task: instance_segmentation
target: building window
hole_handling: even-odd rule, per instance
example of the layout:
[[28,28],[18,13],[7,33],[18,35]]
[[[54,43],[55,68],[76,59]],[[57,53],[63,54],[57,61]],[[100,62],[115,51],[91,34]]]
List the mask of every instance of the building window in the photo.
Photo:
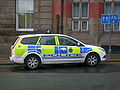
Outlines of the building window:
[[105,24],[105,31],[109,31],[112,30],[113,26],[110,24]]
[[88,3],[82,3],[82,17],[88,17]]
[[16,27],[17,31],[33,31],[33,11],[34,3],[33,5],[34,1],[35,0],[17,0],[16,5],[17,5],[16,10],[17,14],[16,12]]
[[[120,0],[104,0],[106,1],[105,6],[105,12],[106,14],[110,14],[112,9],[112,5],[113,7],[113,12],[114,14],[118,14],[119,16],[119,21],[120,19],[120,2],[116,2],[116,1],[120,1]],[[114,24],[113,26],[109,24],[105,24],[104,27],[104,31],[110,31],[111,30],[116,31],[120,31],[120,25],[118,24]]]
[[113,25],[109,24],[105,24],[105,29],[104,27],[105,31],[107,31],[114,30],[112,31],[116,32],[120,31],[120,24],[115,24]]
[[116,31],[120,31],[120,27],[119,24],[115,24],[114,27],[114,29],[112,30]]
[[81,30],[83,31],[87,31],[88,29],[88,21],[82,21],[81,24]]
[[114,6],[114,13],[118,14],[120,18],[120,3],[115,3]]
[[109,14],[110,12],[111,14],[111,9],[112,3],[106,3],[106,6],[105,13]]
[[73,6],[73,17],[75,18],[79,18],[80,16],[80,4],[78,3],[74,3]]
[[[79,31],[79,30],[83,31],[87,31],[88,29],[88,17],[89,17],[88,13],[89,15],[88,11],[89,13],[88,8],[88,2],[75,2],[73,3],[73,7],[72,12],[73,16],[72,19],[73,17],[72,26],[72,30],[75,31]],[[81,24],[80,25],[80,23],[81,23]]]
[[77,31],[79,31],[80,27],[80,21],[76,20],[72,21],[72,30]]

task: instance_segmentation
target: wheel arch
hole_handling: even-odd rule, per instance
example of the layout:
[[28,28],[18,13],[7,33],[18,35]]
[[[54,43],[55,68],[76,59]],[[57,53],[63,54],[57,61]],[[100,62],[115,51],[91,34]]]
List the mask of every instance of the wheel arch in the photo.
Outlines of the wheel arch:
[[86,55],[85,60],[86,61],[87,56],[91,54],[96,54],[98,56],[99,60],[99,63],[101,61],[101,57],[100,57],[99,53],[95,52],[90,52]]
[[31,53],[27,55],[24,57],[24,64],[25,62],[27,57],[31,56],[32,55],[37,56],[39,59],[41,64],[42,62],[42,58],[39,54],[35,53]]

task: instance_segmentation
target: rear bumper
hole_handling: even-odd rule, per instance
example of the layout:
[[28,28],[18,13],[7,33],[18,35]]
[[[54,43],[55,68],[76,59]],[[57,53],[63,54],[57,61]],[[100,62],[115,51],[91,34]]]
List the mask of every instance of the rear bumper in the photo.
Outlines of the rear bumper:
[[12,56],[8,58],[11,60],[9,61],[20,64],[24,64],[24,60],[14,57],[16,56]]
[[9,57],[10,62],[14,62],[14,57]]

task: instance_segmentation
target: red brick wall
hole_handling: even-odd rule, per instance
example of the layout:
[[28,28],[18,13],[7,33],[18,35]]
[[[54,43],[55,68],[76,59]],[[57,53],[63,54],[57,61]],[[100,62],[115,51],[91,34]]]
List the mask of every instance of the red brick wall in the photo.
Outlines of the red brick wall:
[[90,2],[89,15],[90,18],[100,18],[101,16],[102,13],[103,15],[104,11],[104,2]]
[[[52,9],[53,13],[52,11],[52,16],[55,18],[58,14],[61,18],[61,2],[59,1],[55,1],[54,3],[53,1]],[[64,2],[64,10],[63,14],[64,12],[64,17],[67,18],[71,18],[72,16],[72,2],[66,2],[68,1]]]

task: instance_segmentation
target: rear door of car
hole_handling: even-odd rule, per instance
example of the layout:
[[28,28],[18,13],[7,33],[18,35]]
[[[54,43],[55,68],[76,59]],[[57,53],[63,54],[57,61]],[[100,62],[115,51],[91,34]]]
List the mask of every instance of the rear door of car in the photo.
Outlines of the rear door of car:
[[46,62],[51,63],[49,62],[54,61],[55,58],[56,60],[57,54],[55,54],[55,47],[57,44],[56,40],[56,36],[41,36],[40,43],[41,48],[42,52],[41,50],[42,57],[44,60]]

